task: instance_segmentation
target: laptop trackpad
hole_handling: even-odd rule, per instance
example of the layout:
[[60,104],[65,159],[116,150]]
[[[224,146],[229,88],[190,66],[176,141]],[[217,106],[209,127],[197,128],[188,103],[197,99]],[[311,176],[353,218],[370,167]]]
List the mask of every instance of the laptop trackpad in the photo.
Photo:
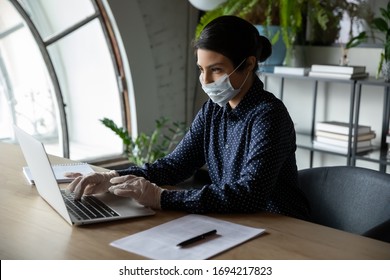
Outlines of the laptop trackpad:
[[126,216],[131,215],[129,216],[133,216],[151,215],[156,213],[149,208],[146,207],[140,204],[135,200],[131,198],[127,197],[123,197],[119,196],[106,192],[107,193],[95,194],[94,196],[103,202],[114,210],[122,216],[124,215]]

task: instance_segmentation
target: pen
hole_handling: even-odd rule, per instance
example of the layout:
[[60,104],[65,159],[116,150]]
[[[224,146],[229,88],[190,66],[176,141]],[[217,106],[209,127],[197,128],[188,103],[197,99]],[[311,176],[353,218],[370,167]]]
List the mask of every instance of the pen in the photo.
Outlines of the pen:
[[176,245],[181,247],[189,245],[201,240],[202,240],[209,236],[213,235],[217,233],[217,230],[211,230],[211,231],[204,233],[181,242]]

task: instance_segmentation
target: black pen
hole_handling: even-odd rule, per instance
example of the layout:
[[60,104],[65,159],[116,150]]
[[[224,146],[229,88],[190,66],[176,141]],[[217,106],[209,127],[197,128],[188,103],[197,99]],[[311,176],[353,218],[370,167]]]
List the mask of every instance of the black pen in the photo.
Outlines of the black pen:
[[209,236],[213,235],[217,233],[217,230],[211,230],[211,231],[204,233],[181,242],[178,244],[176,245],[181,247],[186,246],[192,244],[196,242],[204,239]]

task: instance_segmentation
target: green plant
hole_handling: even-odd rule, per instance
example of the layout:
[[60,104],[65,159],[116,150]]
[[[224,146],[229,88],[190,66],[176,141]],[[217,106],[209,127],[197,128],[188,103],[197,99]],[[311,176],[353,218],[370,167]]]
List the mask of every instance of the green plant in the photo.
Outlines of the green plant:
[[196,28],[195,37],[198,38],[202,30],[209,22],[218,17],[224,15],[234,15],[243,18],[256,25],[261,25],[265,26],[265,34],[270,40],[272,44],[278,41],[280,33],[276,33],[273,37],[267,36],[267,26],[276,25],[281,26],[282,34],[282,38],[285,44],[289,56],[293,47],[297,39],[297,34],[303,29],[303,15],[307,14],[309,6],[310,8],[310,13],[322,29],[326,29],[328,21],[327,15],[320,4],[321,0],[235,0],[229,0],[220,5],[214,10],[206,12],[201,18],[199,23]]
[[201,32],[206,25],[214,19],[221,16],[226,15],[235,15],[240,17],[244,17],[247,14],[251,12],[254,7],[258,4],[259,0],[239,0],[241,1],[233,0],[228,0],[220,5],[214,9],[205,13],[201,18],[196,28],[195,34],[195,38],[199,38]]
[[367,35],[365,31],[363,31],[356,36],[351,38],[346,44],[345,48],[348,49],[355,47],[359,45],[367,40]]
[[[308,13],[307,13],[310,24],[310,30],[307,40],[310,44],[321,45],[330,45],[336,42],[339,37],[341,28],[340,23],[345,15],[347,15],[350,21],[348,33],[352,36],[353,28],[359,28],[365,22],[371,22],[373,15],[369,2],[365,0],[356,0],[352,1],[346,0],[317,0],[310,3]],[[321,13],[319,14],[314,14],[310,6],[315,5],[315,9]],[[326,22],[321,22],[321,26],[319,19],[326,19]],[[323,8],[318,8],[319,6]]]
[[390,1],[387,5],[386,9],[384,8],[380,8],[381,17],[376,17],[373,19],[372,26],[373,29],[383,34],[384,36],[382,40],[384,48],[384,50],[381,54],[377,75],[377,77],[382,69],[382,67],[384,62],[389,62],[390,60]]
[[[329,45],[335,42],[339,35],[340,27],[340,21],[343,16],[343,4],[346,0],[336,0],[330,1],[326,0],[320,0],[314,1],[309,5],[307,12],[310,30],[309,31],[306,39],[308,43],[315,45]],[[317,13],[314,11],[318,11]]]
[[281,20],[280,25],[282,28],[282,37],[284,42],[286,46],[286,51],[285,64],[290,65],[293,53],[293,47],[297,39],[297,35],[300,31],[302,27],[302,21],[303,15],[302,17],[303,11],[307,10],[307,2],[304,0],[296,0],[292,1],[286,0],[279,0],[280,4],[280,18]]
[[[370,37],[383,43],[383,47],[384,49],[380,56],[380,59],[377,70],[376,77],[377,79],[382,70],[383,64],[386,62],[390,62],[390,1],[385,8],[381,7],[380,10],[380,16],[373,18],[369,24],[373,32],[369,35],[364,31],[358,35],[350,39],[351,40],[347,43],[347,47],[351,47],[356,46],[366,41]],[[384,37],[379,36],[378,37],[378,33]]]
[[125,128],[117,126],[111,119],[105,118],[100,120],[102,124],[103,124],[110,129],[121,138],[124,146],[124,151],[130,162],[131,162],[139,166],[145,163],[153,162],[171,152],[181,139],[187,130],[187,128],[185,124],[181,122],[174,122],[170,123],[168,119],[163,117],[156,121],[156,126],[153,132],[149,135],[140,132],[137,137],[133,138]]

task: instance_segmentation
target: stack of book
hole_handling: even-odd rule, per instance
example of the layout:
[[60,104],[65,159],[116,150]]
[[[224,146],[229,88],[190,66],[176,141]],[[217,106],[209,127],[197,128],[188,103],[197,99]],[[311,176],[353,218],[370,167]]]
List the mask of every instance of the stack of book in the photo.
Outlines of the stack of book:
[[[348,150],[349,130],[350,124],[342,122],[331,121],[329,122],[318,122],[316,125],[315,135],[315,139],[313,142],[313,147],[321,149],[340,153],[347,154]],[[356,152],[359,153],[368,151],[372,149],[372,145],[371,140],[375,138],[376,136],[375,132],[371,130],[371,127],[369,126],[358,125],[357,133],[353,129],[352,132],[351,147],[354,142],[354,137],[357,137],[356,141]]]
[[333,65],[329,65],[313,64],[309,73],[307,74],[311,77],[316,77],[329,78],[349,80],[360,79],[364,79],[368,77],[368,73],[366,71],[366,66],[355,66],[351,65],[347,66]]
[[274,73],[277,74],[295,75],[298,76],[307,76],[311,68],[303,67],[298,67],[280,66],[275,66],[274,69]]

